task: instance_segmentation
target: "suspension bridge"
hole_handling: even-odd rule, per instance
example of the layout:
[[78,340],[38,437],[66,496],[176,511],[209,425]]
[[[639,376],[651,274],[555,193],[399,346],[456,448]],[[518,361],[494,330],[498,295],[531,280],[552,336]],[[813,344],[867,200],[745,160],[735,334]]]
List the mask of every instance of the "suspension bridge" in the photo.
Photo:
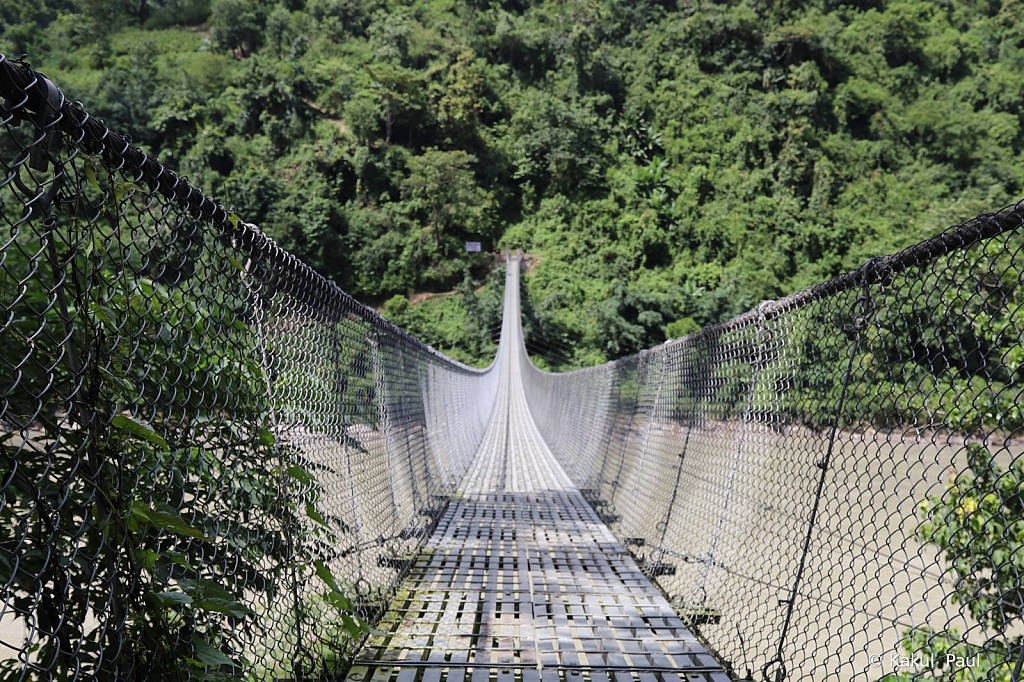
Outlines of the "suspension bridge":
[[461,681],[622,680],[664,681],[729,679],[587,502],[557,461],[535,425],[525,390],[527,358],[520,319],[518,258],[508,260],[503,322],[498,353],[491,370],[499,374],[495,401],[480,445],[452,501],[423,552],[416,559],[396,605],[383,620],[393,628],[364,646],[349,674],[349,679],[391,680]]
[[0,680],[349,680],[361,682],[678,682],[690,680],[1019,680],[1023,663],[1024,471],[1021,400],[1024,312],[1022,206],[981,215],[908,249],[696,333],[598,367],[555,375],[534,367],[523,341],[519,258],[508,257],[502,328],[496,358],[487,369],[468,368],[417,340],[321,277],[250,225],[65,98],[41,73],[0,58],[0,200],[3,234],[0,244]]

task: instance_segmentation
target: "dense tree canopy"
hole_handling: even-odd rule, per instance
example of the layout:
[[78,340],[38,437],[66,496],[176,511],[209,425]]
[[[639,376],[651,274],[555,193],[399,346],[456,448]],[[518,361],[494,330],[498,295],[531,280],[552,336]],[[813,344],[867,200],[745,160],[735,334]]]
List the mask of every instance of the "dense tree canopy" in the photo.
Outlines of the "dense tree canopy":
[[[497,283],[485,284],[494,259],[462,251],[463,240],[482,241],[486,250],[520,246],[536,257],[525,282],[536,324],[565,347],[568,365],[602,361],[698,328],[832,275],[1017,197],[1024,184],[1021,123],[1024,104],[1024,6],[1021,0],[948,2],[925,0],[862,1],[525,0],[0,0],[3,52],[28,53],[31,61],[86,107],[267,232],[353,294],[403,320],[413,314],[426,341],[478,337],[464,328]],[[463,293],[403,307],[393,297],[457,289]],[[452,342],[463,358],[482,363],[489,344]]]

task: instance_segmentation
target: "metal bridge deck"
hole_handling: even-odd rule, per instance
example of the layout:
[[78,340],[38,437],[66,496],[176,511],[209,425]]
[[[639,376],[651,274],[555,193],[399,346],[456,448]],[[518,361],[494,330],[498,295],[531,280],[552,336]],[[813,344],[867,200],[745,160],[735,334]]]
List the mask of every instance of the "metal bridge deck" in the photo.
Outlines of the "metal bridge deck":
[[534,423],[523,389],[521,363],[528,362],[523,344],[519,315],[518,261],[511,260],[507,281],[502,339],[494,368],[500,372],[497,400],[475,460],[425,548],[416,558],[406,581],[379,627],[387,636],[372,636],[360,652],[347,678],[353,682],[681,682],[692,680],[729,680],[717,662],[711,657],[575,488],[542,439]]

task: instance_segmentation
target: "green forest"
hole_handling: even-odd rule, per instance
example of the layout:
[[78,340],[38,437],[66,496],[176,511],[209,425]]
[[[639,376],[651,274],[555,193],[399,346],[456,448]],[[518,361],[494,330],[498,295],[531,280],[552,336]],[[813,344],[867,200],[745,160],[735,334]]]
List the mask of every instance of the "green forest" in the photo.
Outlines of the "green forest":
[[[357,297],[441,350],[474,365],[489,363],[500,318],[501,249],[523,248],[531,265],[524,278],[528,333],[544,367],[567,368],[600,363],[691,332],[906,246],[983,211],[996,210],[1021,195],[1024,97],[1024,1],[901,1],[501,0],[0,0],[0,51],[26,59],[97,116]],[[464,241],[482,241],[483,253],[466,253]]]

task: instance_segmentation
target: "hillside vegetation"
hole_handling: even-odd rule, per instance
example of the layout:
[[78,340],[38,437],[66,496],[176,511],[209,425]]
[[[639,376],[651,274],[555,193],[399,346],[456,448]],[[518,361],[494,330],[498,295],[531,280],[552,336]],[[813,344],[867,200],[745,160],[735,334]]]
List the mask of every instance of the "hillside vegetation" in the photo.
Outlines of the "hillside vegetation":
[[[436,346],[476,365],[488,362],[500,313],[500,269],[488,251],[520,246],[535,258],[526,280],[530,335],[550,366],[571,367],[605,361],[689,332],[833,275],[1018,197],[1024,184],[1021,123],[1024,105],[1024,1],[743,2],[570,0],[415,0],[0,0],[3,53],[21,54],[112,128],[126,134],[342,286]],[[427,291],[455,293],[410,306],[407,295]],[[485,254],[464,253],[465,240],[483,241]]]

